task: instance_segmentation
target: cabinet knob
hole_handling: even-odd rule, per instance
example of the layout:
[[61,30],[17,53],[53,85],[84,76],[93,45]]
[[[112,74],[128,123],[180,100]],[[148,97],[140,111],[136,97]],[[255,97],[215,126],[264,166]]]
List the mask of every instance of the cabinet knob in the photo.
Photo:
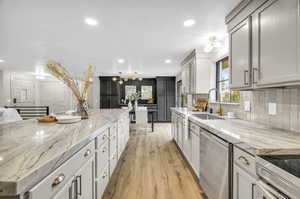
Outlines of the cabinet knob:
[[102,151],[102,153],[105,153],[107,149],[106,148],[105,146]]
[[106,139],[106,135],[103,135],[102,138],[102,140],[105,140]]
[[244,165],[249,166],[250,164],[249,160],[245,157],[244,156],[240,156],[238,159],[240,160],[238,161],[241,161]]
[[104,180],[107,176],[107,174],[106,171],[102,177]]
[[84,157],[88,157],[91,153],[91,150],[89,149],[84,153]]
[[53,187],[58,185],[64,181],[65,177],[65,175],[63,174],[61,174],[55,178],[52,184]]

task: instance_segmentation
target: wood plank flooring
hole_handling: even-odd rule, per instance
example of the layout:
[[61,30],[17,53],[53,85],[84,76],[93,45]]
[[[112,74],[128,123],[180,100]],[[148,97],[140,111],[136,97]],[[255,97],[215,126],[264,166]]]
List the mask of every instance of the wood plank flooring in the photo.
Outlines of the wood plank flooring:
[[146,133],[142,131],[131,132],[131,137],[122,158],[119,163],[103,196],[103,199],[204,199],[203,193],[200,187],[196,181],[187,164],[181,155],[171,137],[171,124],[155,124],[155,132],[150,132]]

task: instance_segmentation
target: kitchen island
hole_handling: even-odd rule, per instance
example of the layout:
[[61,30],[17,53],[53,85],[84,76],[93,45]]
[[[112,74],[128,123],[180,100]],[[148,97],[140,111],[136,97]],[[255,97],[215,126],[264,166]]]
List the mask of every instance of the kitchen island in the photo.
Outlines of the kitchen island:
[[[72,189],[72,194],[80,194],[81,198],[100,198],[103,191],[124,149],[129,138],[129,115],[128,110],[118,109],[103,109],[90,112],[90,118],[73,124],[39,123],[35,120],[22,121],[8,124],[4,124],[0,126],[0,198],[29,198],[34,199],[45,198],[67,198],[62,196]],[[88,172],[77,174],[83,167]],[[84,182],[90,182],[91,187],[85,187]]]

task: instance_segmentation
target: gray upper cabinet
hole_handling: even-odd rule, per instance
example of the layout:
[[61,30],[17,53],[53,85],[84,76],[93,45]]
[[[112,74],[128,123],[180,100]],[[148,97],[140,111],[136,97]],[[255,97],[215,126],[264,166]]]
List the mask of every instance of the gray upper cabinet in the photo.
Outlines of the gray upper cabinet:
[[251,22],[250,17],[239,24],[238,26],[231,30],[230,35],[230,62],[231,74],[231,78],[230,85],[231,83],[231,88],[241,88],[250,87],[251,85],[250,77],[251,65]]
[[230,42],[231,88],[239,90],[260,88],[277,87],[300,85],[300,39],[299,0],[250,0],[245,0],[240,4],[225,18],[227,23],[230,35]]
[[298,29],[299,31],[298,18],[298,0],[270,0],[254,13],[255,24],[257,25],[256,31],[252,33],[258,38],[258,48],[253,50],[259,53],[255,53],[253,59],[258,59],[258,66],[254,66],[254,68],[258,68],[258,74],[254,73],[257,77],[257,86],[274,86],[286,84],[292,84],[296,82],[300,83],[300,65],[298,61],[299,45],[298,40],[299,36]]

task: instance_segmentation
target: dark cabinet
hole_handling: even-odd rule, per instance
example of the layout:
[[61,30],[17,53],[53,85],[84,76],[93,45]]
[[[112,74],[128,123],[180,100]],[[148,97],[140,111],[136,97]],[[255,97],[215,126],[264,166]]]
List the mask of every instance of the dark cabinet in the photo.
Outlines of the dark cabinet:
[[112,77],[100,77],[100,108],[120,108],[120,87],[118,83],[113,81],[112,82]]
[[175,106],[175,77],[157,77],[157,109],[158,107],[157,113],[158,121],[166,122],[171,121],[171,112],[170,108]]

